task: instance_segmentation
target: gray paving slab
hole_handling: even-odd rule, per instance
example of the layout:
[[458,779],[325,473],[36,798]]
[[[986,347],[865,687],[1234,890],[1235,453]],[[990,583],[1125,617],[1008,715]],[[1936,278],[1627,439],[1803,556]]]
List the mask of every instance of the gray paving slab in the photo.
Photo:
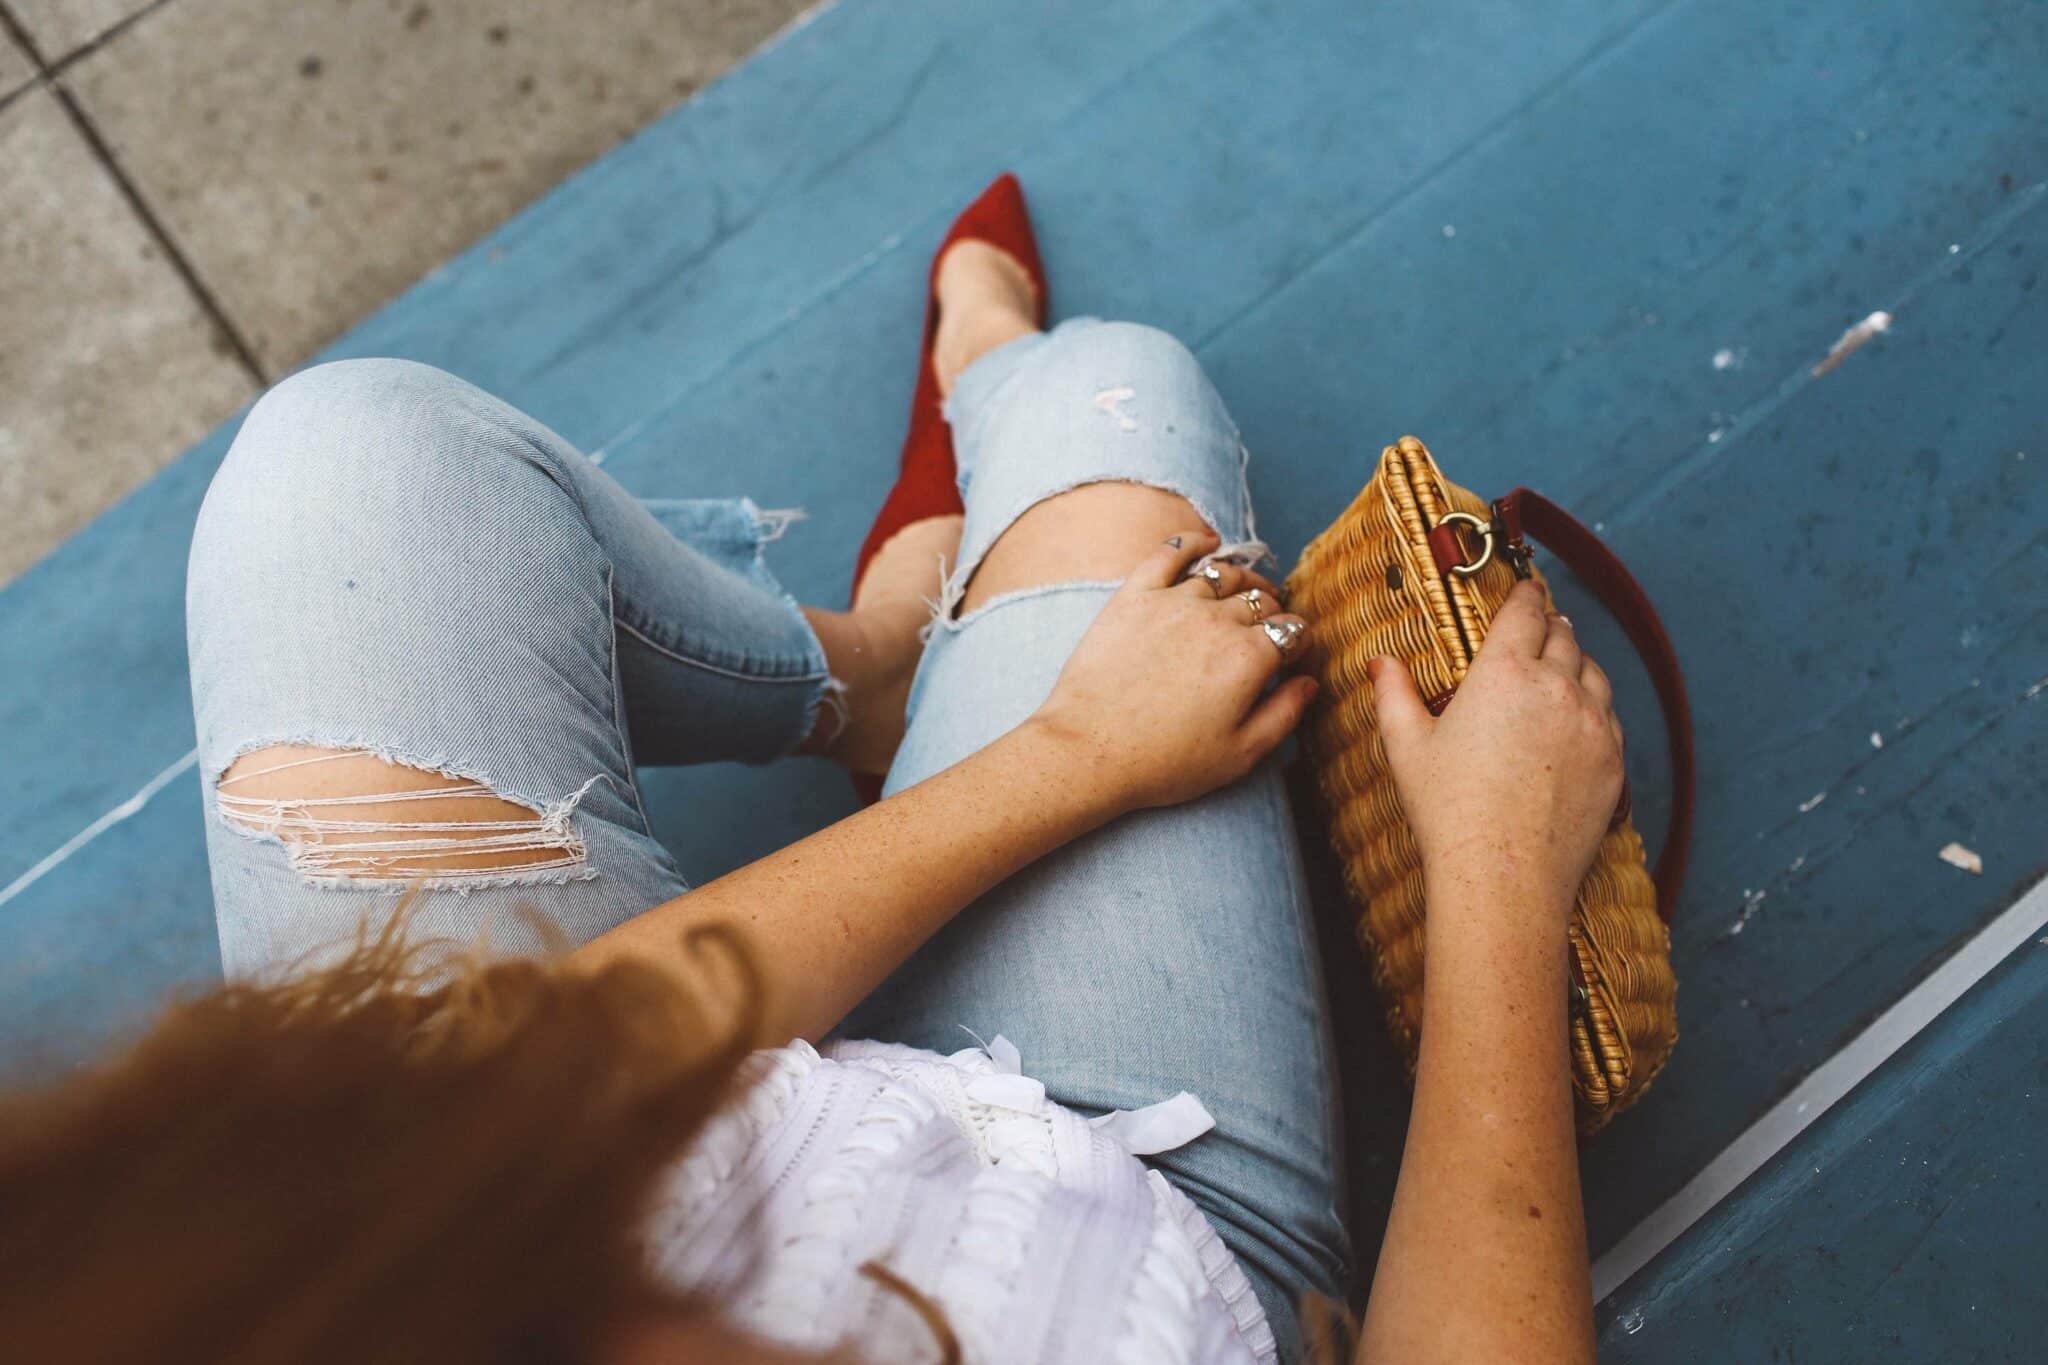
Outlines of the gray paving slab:
[[216,331],[86,142],[47,88],[22,93],[0,110],[0,350],[0,583],[11,578],[225,417],[250,395],[254,387],[240,366],[216,344]]
[[388,0],[282,5],[272,0],[174,0],[75,65],[67,79],[124,166],[271,372],[284,370],[524,204],[728,67],[803,10],[805,0],[723,0],[680,5],[653,0],[607,0],[571,6],[539,0]]
[[12,12],[27,31],[46,61],[55,64],[130,16],[150,7],[156,0],[8,0]]
[[17,91],[34,77],[35,71],[32,61],[7,32],[0,30],[0,100]]

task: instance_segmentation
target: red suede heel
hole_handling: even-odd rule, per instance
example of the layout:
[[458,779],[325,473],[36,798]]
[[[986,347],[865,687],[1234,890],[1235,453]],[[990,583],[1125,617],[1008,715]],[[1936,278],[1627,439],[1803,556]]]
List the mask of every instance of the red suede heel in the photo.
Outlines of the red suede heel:
[[894,533],[917,520],[962,513],[951,430],[945,419],[931,356],[938,317],[935,275],[946,250],[961,239],[983,240],[1008,253],[1024,267],[1037,293],[1037,324],[1044,326],[1047,294],[1044,272],[1022,188],[1013,174],[1006,173],[994,180],[957,219],[934,255],[929,275],[926,319],[920,347],[920,359],[898,480],[884,503],[857,556],[853,581],[855,594],[873,556]]
[[[921,519],[962,513],[952,434],[947,422],[931,357],[939,314],[935,275],[947,249],[962,239],[986,241],[1009,254],[1024,267],[1036,291],[1037,323],[1042,329],[1047,315],[1047,290],[1044,271],[1022,187],[1013,174],[1005,172],[959,215],[934,255],[928,277],[927,309],[908,428],[896,481],[858,553],[853,578],[854,596],[874,555],[897,531]],[[852,780],[864,805],[881,799],[882,776],[855,773]]]

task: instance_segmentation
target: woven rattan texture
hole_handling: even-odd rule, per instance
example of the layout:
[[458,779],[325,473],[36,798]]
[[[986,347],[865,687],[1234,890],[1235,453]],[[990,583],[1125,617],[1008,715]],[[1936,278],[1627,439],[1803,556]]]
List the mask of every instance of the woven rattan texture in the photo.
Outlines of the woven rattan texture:
[[[1316,772],[1331,835],[1357,915],[1356,934],[1412,1077],[1422,1020],[1425,893],[1420,855],[1404,819],[1373,716],[1367,661],[1383,654],[1404,660],[1426,698],[1446,697],[1462,679],[1495,611],[1513,586],[1515,575],[1500,555],[1471,577],[1444,576],[1435,568],[1426,537],[1446,512],[1463,511],[1490,520],[1486,502],[1443,478],[1422,442],[1409,436],[1385,450],[1376,474],[1342,515],[1306,548],[1287,585],[1290,604],[1314,622],[1321,693],[1303,731],[1306,752]],[[1582,889],[1570,928],[1575,983],[1571,995],[1571,1047],[1580,1131],[1590,1135],[1644,1092],[1677,1041],[1676,983],[1641,840],[1625,820],[1605,837]]]

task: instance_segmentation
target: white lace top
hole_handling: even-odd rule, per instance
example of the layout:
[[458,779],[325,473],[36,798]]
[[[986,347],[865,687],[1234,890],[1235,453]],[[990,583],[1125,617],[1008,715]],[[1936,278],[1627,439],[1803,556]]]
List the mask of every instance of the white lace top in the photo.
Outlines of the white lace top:
[[713,1291],[740,1325],[787,1346],[822,1350],[845,1344],[870,1361],[936,1360],[932,1335],[911,1305],[859,1269],[876,1261],[938,1305],[957,1334],[967,1362],[1116,1362],[1120,1365],[1273,1361],[1275,1339],[1240,1267],[1195,1205],[1137,1157],[1171,1149],[1209,1129],[1213,1120],[1187,1093],[1148,1109],[1088,1120],[1046,1099],[1042,1084],[1022,1074],[1017,1051],[1000,1036],[987,1047],[946,1056],[891,1044],[840,1041],[820,1052],[801,1042],[752,1057],[744,1097],[712,1121],[668,1181],[651,1226],[651,1252],[659,1274],[680,1287]]

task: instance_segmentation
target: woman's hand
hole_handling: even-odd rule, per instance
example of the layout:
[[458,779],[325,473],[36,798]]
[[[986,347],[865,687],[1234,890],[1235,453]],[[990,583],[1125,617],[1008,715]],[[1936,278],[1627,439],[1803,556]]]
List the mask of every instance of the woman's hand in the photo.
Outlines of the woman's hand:
[[1544,593],[1531,581],[1514,587],[1452,702],[1440,717],[1431,717],[1406,667],[1390,658],[1371,664],[1378,724],[1405,814],[1418,842],[1429,878],[1493,879],[1500,889],[1568,911],[1615,810],[1623,782],[1623,735],[1611,705],[1613,689],[1601,668],[1580,650],[1568,619],[1546,611]]
[[[1070,656],[1050,696],[1029,723],[1056,735],[1078,758],[1100,797],[1118,810],[1177,803],[1198,797],[1243,776],[1295,728],[1317,688],[1312,678],[1293,678],[1263,696],[1265,687],[1285,662],[1240,592],[1261,590],[1268,622],[1302,622],[1300,617],[1282,613],[1275,585],[1243,568],[1221,563],[1223,597],[1200,578],[1183,579],[1188,567],[1219,544],[1206,529],[1173,536],[1137,565]],[[1291,652],[1297,658],[1307,649],[1303,640]]]
[[[1069,660],[1048,700],[1030,720],[949,768],[782,849],[620,924],[578,950],[574,957],[589,968],[631,958],[679,972],[702,971],[690,949],[694,930],[715,925],[736,931],[760,978],[762,999],[753,1034],[758,1047],[823,1037],[961,909],[1026,865],[1137,806],[1186,800],[1242,775],[1294,727],[1314,689],[1306,678],[1287,682],[1262,700],[1260,691],[1281,665],[1280,654],[1237,593],[1257,586],[1273,604],[1275,588],[1240,567],[1219,566],[1226,595],[1219,601],[1204,581],[1180,582],[1182,569],[1217,545],[1214,535],[1188,533],[1147,557],[1109,602]],[[1267,620],[1296,622],[1272,604]]]

